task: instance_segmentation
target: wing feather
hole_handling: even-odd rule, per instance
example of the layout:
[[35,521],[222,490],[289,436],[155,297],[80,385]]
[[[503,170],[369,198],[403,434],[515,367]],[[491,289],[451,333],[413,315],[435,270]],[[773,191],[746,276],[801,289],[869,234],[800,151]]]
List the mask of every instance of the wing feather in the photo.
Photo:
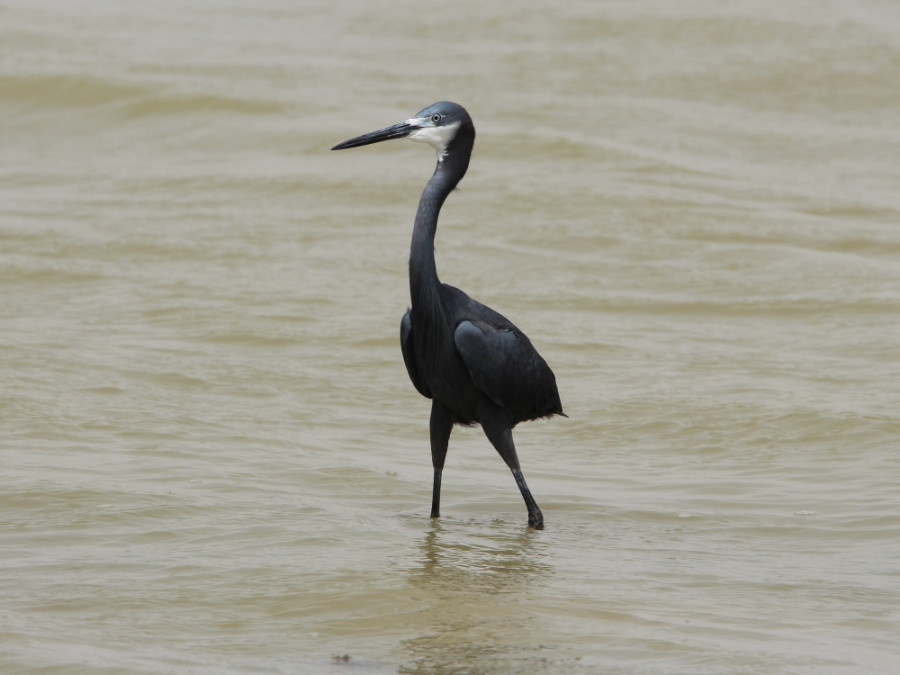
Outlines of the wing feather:
[[457,326],[454,336],[456,346],[476,387],[496,404],[511,409],[519,418],[528,419],[563,413],[553,373],[525,335],[512,326],[497,328],[483,321],[462,320]]
[[400,334],[402,355],[410,378],[414,386],[420,394],[427,398],[432,398],[431,392],[427,385],[421,377],[419,372],[414,350],[412,335],[413,328],[409,309],[403,316],[401,320],[401,330]]

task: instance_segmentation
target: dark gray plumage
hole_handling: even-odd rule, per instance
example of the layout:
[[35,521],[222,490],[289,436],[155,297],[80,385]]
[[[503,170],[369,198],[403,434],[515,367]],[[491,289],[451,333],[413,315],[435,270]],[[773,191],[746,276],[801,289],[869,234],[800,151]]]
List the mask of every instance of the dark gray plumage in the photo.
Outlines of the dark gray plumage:
[[426,108],[407,121],[337,144],[334,150],[356,147],[390,139],[407,137],[430,144],[437,152],[437,166],[421,197],[413,229],[409,267],[411,306],[401,320],[401,345],[404,361],[413,385],[423,396],[432,399],[430,429],[434,479],[431,517],[439,517],[441,476],[453,424],[469,425],[480,423],[487,437],[511,470],[527,506],[529,526],[542,530],[543,517],[522,475],[511,431],[521,421],[564,414],[553,373],[525,335],[505,317],[456,288],[440,282],[436,272],[434,242],[439,213],[446,198],[466,173],[474,142],[475,128],[466,110],[453,102],[440,102]]

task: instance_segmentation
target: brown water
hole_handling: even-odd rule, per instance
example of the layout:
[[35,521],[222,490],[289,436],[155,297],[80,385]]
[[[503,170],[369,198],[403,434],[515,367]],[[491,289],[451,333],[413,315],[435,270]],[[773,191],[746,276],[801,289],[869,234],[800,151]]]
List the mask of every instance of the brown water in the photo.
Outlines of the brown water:
[[[900,658],[900,458],[900,6],[892,2],[461,2],[153,2],[11,0],[0,12],[0,671],[56,673],[893,673]],[[406,141],[331,154],[337,141],[401,120],[440,98],[467,105],[480,132],[470,173],[445,206],[437,243],[441,277],[505,313],[528,333],[555,370],[569,418],[520,426],[516,432],[524,472],[546,517],[546,531],[531,532],[513,479],[478,429],[454,431],[444,477],[444,519],[431,522],[427,404],[410,386],[398,350],[399,319],[407,304],[406,257],[415,203],[435,160],[428,149]]]

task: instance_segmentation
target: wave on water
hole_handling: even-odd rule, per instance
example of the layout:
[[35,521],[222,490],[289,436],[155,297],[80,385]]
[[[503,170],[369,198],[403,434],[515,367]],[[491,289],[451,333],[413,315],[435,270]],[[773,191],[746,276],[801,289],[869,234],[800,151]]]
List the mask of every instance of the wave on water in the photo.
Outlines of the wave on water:
[[37,112],[59,112],[91,110],[102,110],[117,119],[132,119],[158,115],[211,114],[265,115],[283,113],[284,107],[280,102],[262,99],[252,99],[206,91],[185,91],[176,87],[149,82],[138,84],[82,74],[33,74],[20,76],[12,75],[0,75],[0,104],[25,114]]

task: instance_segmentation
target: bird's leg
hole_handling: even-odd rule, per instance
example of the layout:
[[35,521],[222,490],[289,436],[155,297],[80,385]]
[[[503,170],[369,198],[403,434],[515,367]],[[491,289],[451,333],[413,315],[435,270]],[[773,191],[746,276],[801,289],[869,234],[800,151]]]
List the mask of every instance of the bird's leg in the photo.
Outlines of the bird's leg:
[[430,436],[434,477],[431,517],[437,519],[440,515],[440,496],[442,471],[448,447],[449,439],[453,424],[453,413],[445,406],[434,399],[430,419]]
[[510,427],[496,427],[492,425],[482,423],[483,428],[488,438],[512,472],[526,505],[528,512],[528,525],[537,531],[543,529],[543,515],[531,493],[520,469],[517,455]]
[[512,469],[512,472],[525,502],[529,515],[529,526],[536,530],[543,530],[543,516],[526,483],[523,475],[520,469]]

